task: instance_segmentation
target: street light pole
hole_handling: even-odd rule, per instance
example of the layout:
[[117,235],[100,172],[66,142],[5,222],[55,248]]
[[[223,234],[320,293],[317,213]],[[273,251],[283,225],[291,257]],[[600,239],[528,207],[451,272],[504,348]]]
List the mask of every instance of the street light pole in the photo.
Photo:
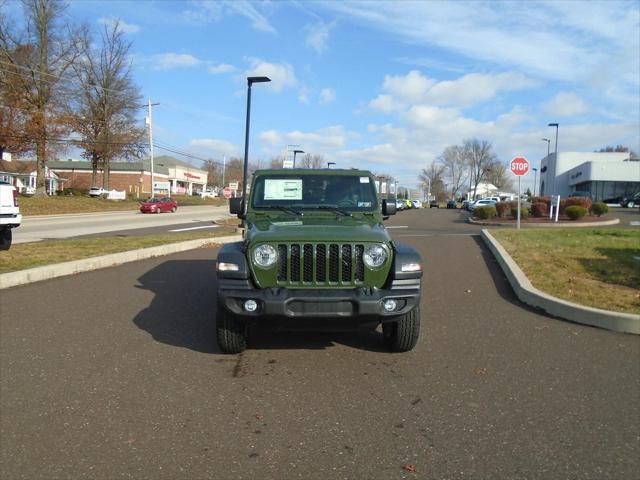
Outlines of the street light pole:
[[537,196],[536,195],[536,189],[537,173],[538,169],[536,168],[532,168],[532,169],[534,172],[534,182],[533,197]]
[[271,80],[267,77],[247,77],[247,109],[246,116],[245,139],[243,174],[242,197],[242,212],[246,212],[246,191],[248,171],[248,155],[249,141],[250,119],[251,97],[251,92],[252,84],[255,83],[270,82]]
[[558,137],[559,123],[549,123],[548,126],[551,126],[556,128],[555,149],[554,160],[553,181],[553,187],[552,192],[555,193],[555,188],[557,164],[558,144]]
[[148,115],[147,119],[148,127],[149,138],[150,154],[150,162],[151,184],[151,198],[154,198],[155,191],[154,186],[154,153],[153,144],[152,121],[152,105],[159,105],[159,103],[152,104],[150,99],[148,99]]
[[548,149],[547,150],[547,157],[549,156],[550,152],[550,141],[552,140],[545,138],[540,139],[547,142]]
[[293,162],[293,168],[296,168],[296,155],[299,153],[305,153],[304,151],[300,150],[294,150],[293,153],[294,153]]

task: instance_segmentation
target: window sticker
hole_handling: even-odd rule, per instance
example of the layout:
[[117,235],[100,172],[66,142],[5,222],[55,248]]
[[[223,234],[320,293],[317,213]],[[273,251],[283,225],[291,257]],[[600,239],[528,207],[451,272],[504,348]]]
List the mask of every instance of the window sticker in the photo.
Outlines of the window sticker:
[[302,179],[265,179],[264,184],[264,200],[302,200]]
[[370,181],[369,177],[360,177],[360,183],[369,183]]
[[371,207],[371,202],[358,202],[357,206],[360,207]]

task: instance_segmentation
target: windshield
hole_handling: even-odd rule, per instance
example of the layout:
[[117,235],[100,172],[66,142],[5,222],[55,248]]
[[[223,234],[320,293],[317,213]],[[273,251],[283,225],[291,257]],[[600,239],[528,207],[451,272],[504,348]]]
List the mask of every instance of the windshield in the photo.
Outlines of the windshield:
[[374,211],[378,207],[374,183],[369,176],[303,174],[301,175],[261,176],[256,178],[253,186],[252,207],[256,209],[278,208],[285,207],[297,209],[325,209],[331,207],[346,211]]

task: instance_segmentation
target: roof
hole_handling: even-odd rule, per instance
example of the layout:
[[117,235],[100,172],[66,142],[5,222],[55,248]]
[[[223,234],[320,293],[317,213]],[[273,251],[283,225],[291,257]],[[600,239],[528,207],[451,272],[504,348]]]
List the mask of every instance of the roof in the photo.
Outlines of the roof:
[[11,160],[13,161],[0,160],[0,172],[2,172],[28,175],[36,169],[35,161],[31,161]]
[[[111,171],[130,171],[135,172],[150,171],[150,161],[146,159],[140,161],[126,162],[111,162],[110,167]],[[92,170],[91,162],[84,161],[67,160],[69,161],[50,161],[46,164],[52,169],[57,170]],[[168,169],[166,166],[158,164],[154,159],[154,171],[155,173],[168,175]]]
[[322,174],[327,175],[338,175],[361,176],[367,176],[372,175],[370,171],[354,169],[338,169],[332,168],[310,169],[305,168],[285,169],[280,168],[278,169],[264,169],[255,171],[253,175],[318,175]]

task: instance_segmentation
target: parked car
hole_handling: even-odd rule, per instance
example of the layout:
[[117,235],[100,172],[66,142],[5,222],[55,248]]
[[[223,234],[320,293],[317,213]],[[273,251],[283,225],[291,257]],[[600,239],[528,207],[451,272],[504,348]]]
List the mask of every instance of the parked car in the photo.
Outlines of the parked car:
[[218,197],[218,193],[216,191],[209,189],[208,190],[204,190],[201,192],[200,193],[201,198],[216,198]]
[[574,191],[569,194],[569,197],[578,197],[587,198],[591,199],[592,197],[590,192],[586,191]]
[[435,200],[431,200],[429,204],[429,208],[439,208],[439,202]]
[[634,208],[636,206],[640,206],[640,192],[637,192],[635,195],[623,198],[620,203],[622,207],[630,208]]
[[178,206],[176,201],[174,199],[167,197],[157,198],[159,197],[150,198],[140,205],[140,213],[148,213],[175,212]]
[[497,202],[495,200],[487,199],[480,199],[473,203],[474,204],[470,207],[472,211],[481,206],[488,206],[495,205]]
[[412,203],[413,201],[414,208],[423,208],[422,203],[421,201],[417,200],[413,200]]
[[446,205],[446,208],[449,209],[455,209],[457,208],[457,204],[455,200],[449,200]]
[[98,197],[104,194],[107,194],[108,192],[107,190],[100,187],[91,187],[89,190],[88,195],[92,197]]
[[396,209],[399,210],[403,210],[406,208],[406,204],[402,200],[398,199],[396,199]]

